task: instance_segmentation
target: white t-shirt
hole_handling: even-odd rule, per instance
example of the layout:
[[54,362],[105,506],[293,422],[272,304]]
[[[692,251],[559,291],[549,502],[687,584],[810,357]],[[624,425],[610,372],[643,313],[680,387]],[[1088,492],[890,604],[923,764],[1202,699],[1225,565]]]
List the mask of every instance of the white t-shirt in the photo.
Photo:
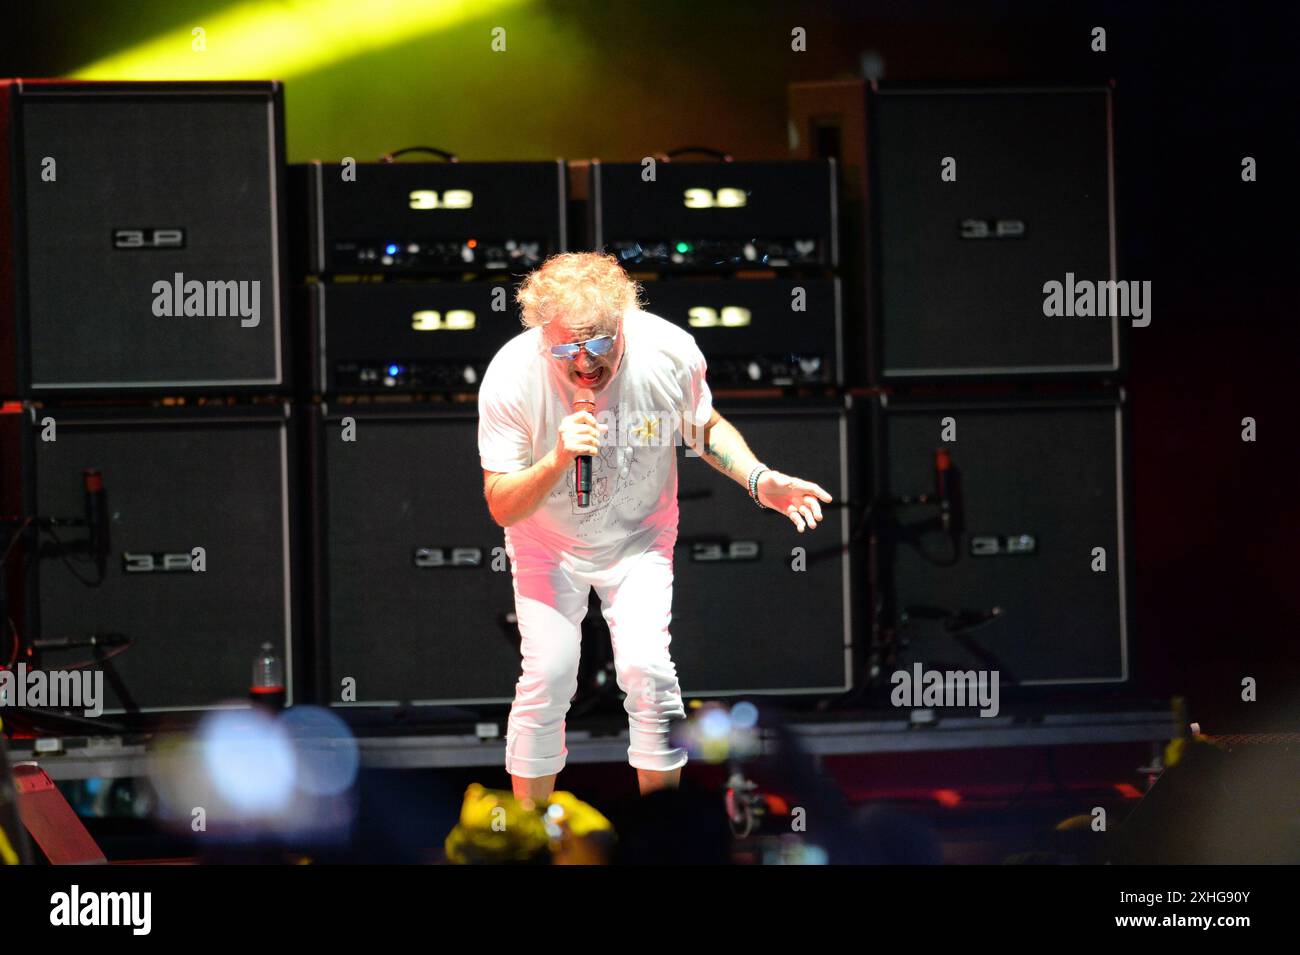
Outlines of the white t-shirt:
[[[614,568],[623,559],[644,553],[666,529],[677,530],[677,449],[683,419],[702,427],[712,416],[712,397],[706,382],[706,360],[689,332],[659,317],[635,308],[624,315],[625,349],[620,368],[596,398],[595,417],[610,428],[602,437],[601,455],[592,457],[592,500],[587,508],[578,508],[572,466],[533,515],[505,529],[507,546],[525,543],[542,546],[579,571],[590,573]],[[555,448],[560,420],[571,414],[577,386],[545,348],[541,328],[532,328],[511,339],[492,359],[480,385],[478,442],[482,469],[509,474],[527,468]]]

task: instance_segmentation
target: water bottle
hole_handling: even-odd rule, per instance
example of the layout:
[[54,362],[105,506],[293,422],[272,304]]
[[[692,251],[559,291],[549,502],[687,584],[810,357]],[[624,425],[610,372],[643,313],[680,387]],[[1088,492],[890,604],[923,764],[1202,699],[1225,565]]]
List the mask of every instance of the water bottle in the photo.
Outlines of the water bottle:
[[253,666],[250,697],[254,705],[271,710],[281,710],[284,706],[286,697],[283,672],[283,664],[270,641],[262,644]]

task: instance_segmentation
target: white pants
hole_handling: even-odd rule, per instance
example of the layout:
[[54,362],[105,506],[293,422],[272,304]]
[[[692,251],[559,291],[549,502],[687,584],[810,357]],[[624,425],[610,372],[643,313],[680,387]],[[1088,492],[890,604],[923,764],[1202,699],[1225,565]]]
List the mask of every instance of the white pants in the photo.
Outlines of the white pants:
[[681,768],[687,761],[687,750],[670,745],[671,722],[685,718],[675,667],[669,655],[675,528],[643,554],[629,558],[612,572],[588,576],[565,566],[555,552],[528,542],[516,541],[511,549],[516,612],[521,637],[522,669],[508,723],[506,743],[506,770],[513,776],[531,778],[558,773],[566,765],[565,716],[576,691],[581,639],[580,624],[587,612],[590,587],[595,587],[610,631],[618,686],[624,692],[629,724],[629,764],[638,769],[665,771]]

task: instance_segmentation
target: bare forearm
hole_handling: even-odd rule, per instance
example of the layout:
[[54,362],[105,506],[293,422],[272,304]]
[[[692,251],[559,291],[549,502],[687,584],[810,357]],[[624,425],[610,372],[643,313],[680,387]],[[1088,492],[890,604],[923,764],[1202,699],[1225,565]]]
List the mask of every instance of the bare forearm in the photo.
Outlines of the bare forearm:
[[751,490],[748,485],[750,474],[759,462],[737,430],[714,409],[709,425],[698,428],[684,424],[682,434],[691,447],[713,467],[746,488],[763,507],[774,510],[790,519],[800,533],[817,526],[823,518],[821,503],[832,504],[833,497],[817,484],[772,470],[762,470],[756,477],[756,486]]
[[739,484],[747,487],[749,473],[759,462],[739,432],[724,418],[719,418],[700,441],[703,447],[696,443],[692,445],[702,458],[717,470]]
[[522,471],[499,475],[488,480],[485,492],[490,513],[496,523],[504,528],[527,518],[539,508],[563,475],[568,465],[558,459],[554,450],[541,459]]

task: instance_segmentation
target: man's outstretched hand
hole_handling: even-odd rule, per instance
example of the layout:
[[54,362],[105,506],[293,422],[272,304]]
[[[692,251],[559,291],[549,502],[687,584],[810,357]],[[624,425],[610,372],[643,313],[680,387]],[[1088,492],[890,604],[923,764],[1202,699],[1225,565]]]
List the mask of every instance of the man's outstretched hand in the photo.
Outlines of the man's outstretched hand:
[[820,503],[832,503],[832,496],[817,484],[799,479],[773,470],[762,472],[757,484],[757,494],[761,503],[787,516],[801,533],[807,528],[815,528],[823,518]]

